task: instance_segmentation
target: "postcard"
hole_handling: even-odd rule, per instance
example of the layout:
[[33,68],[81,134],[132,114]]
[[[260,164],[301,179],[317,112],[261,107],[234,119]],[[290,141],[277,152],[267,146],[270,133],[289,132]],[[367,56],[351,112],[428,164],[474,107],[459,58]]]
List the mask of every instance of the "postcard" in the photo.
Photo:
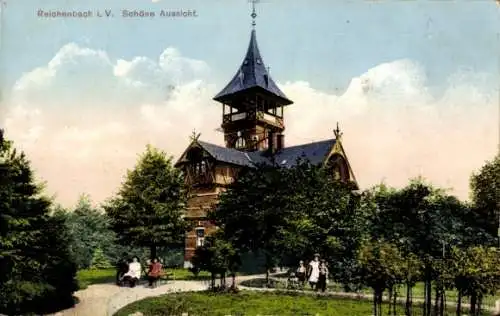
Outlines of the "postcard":
[[[382,184],[399,192],[419,181],[466,205],[483,209],[491,226],[484,227],[496,245],[500,192],[494,193],[500,137],[500,31],[499,5],[495,1],[445,0],[384,1],[180,0],[42,0],[24,1],[2,0],[0,22],[0,127],[13,148],[25,154],[41,194],[50,200],[51,209],[65,212],[71,237],[79,240],[68,248],[79,272],[80,289],[71,290],[80,302],[50,312],[65,315],[128,315],[137,312],[154,316],[157,307],[143,310],[125,307],[139,299],[180,289],[201,290],[212,285],[208,271],[199,270],[197,250],[217,243],[211,239],[220,226],[227,234],[224,242],[257,253],[249,244],[263,246],[261,261],[238,255],[246,267],[268,262],[259,275],[269,283],[270,266],[292,267],[299,278],[294,281],[287,275],[281,279],[314,288],[319,281],[331,292],[357,292],[342,286],[345,270],[334,264],[332,243],[342,243],[341,234],[324,235],[324,248],[312,243],[306,247],[300,233],[276,249],[261,239],[234,239],[241,232],[274,240],[274,233],[229,226],[244,223],[255,228],[271,222],[265,200],[280,204],[281,219],[288,218],[276,232],[300,217],[305,224],[315,222],[281,210],[304,209],[304,214],[338,202],[338,210],[352,210],[335,194],[316,196],[317,191],[329,191],[329,180],[305,180],[291,171],[268,180],[246,175],[247,183],[260,183],[261,193],[232,190],[242,171],[273,165],[280,170],[296,170],[301,158],[316,166],[326,166],[335,181],[348,184],[364,208],[366,194]],[[292,299],[281,306],[285,315],[292,310],[329,315],[344,310],[343,315],[379,314],[369,304],[347,313],[343,303],[333,301],[322,311],[306,298],[299,304]],[[436,253],[452,256],[453,240],[438,237]],[[280,306],[270,302],[267,308],[243,307],[250,314],[278,314]],[[86,220],[70,216],[95,212],[105,226],[86,226]],[[145,287],[153,286],[147,277],[164,275],[167,283],[143,290],[141,278],[146,276]],[[271,255],[295,243],[302,243],[300,255],[288,249],[271,261]],[[132,298],[120,282],[125,274],[136,292]],[[215,314],[232,313],[207,298]],[[187,184],[189,194],[182,202],[180,187]],[[175,312],[198,315],[203,309],[194,309]],[[421,290],[414,300],[430,300],[426,295]],[[330,283],[319,274],[330,269]],[[126,271],[121,274],[114,270],[122,262]],[[494,309],[493,297],[482,305]],[[183,216],[167,217],[165,209]],[[248,195],[237,202],[235,192]],[[164,250],[177,243],[176,253]],[[0,312],[8,310],[0,298]],[[301,196],[292,202],[283,196]],[[253,279],[241,273],[241,282]],[[490,193],[481,195],[483,185]],[[405,247],[394,246],[407,255]],[[165,275],[154,262],[164,266]],[[173,304],[172,297],[161,304]],[[81,275],[93,275],[82,281]]]

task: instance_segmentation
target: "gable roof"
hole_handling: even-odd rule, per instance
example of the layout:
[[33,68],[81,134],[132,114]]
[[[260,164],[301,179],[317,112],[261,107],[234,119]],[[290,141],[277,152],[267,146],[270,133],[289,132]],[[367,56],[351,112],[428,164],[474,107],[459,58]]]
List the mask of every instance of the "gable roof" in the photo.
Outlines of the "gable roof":
[[336,139],[330,139],[321,141],[289,147],[284,148],[274,156],[275,162],[279,165],[289,167],[296,165],[297,159],[302,158],[307,159],[310,163],[314,165],[318,165],[324,162],[336,142]]
[[286,147],[281,150],[271,157],[266,155],[266,151],[243,152],[238,150],[217,145],[202,141],[197,141],[197,143],[215,159],[218,161],[224,162],[240,166],[252,167],[261,163],[271,163],[273,158],[278,165],[286,167],[291,167],[295,165],[298,158],[308,159],[313,164],[321,164],[330,152],[336,141],[335,139],[327,139],[329,140],[320,141],[296,146]]
[[283,105],[293,104],[292,103],[279,88],[270,76],[261,56],[257,43],[255,30],[252,29],[250,41],[245,57],[240,67],[235,75],[222,91],[219,92],[214,98],[215,101],[224,102],[229,97],[243,91],[255,88],[263,90],[281,99]]

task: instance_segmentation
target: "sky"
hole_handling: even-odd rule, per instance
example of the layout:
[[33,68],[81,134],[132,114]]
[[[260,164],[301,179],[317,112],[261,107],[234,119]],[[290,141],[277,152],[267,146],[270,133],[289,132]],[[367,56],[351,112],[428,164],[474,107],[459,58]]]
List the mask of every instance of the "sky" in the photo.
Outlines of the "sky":
[[[224,136],[217,131],[222,119],[222,107],[212,99],[232,77],[240,66],[247,48],[251,30],[251,4],[246,0],[30,0],[3,0],[0,24],[0,127],[30,159],[38,180],[46,183],[46,192],[62,205],[73,206],[81,194],[88,194],[96,204],[113,195],[149,143],[177,158],[187,146],[193,129],[200,132],[203,140],[222,145]],[[359,185],[364,189],[382,182],[395,187],[402,187],[412,178],[420,176],[464,200],[469,198],[469,177],[498,152],[500,115],[500,7],[492,0],[389,0],[385,1],[343,0],[316,0],[308,1],[262,0],[257,5],[256,32],[261,54],[273,78],[288,97],[295,102],[285,110],[285,141],[288,146],[331,138],[337,121],[344,133],[343,144]],[[44,17],[58,11],[92,12],[92,17]],[[161,17],[161,10],[192,12],[189,17]],[[155,17],[123,17],[124,11],[155,12]]]

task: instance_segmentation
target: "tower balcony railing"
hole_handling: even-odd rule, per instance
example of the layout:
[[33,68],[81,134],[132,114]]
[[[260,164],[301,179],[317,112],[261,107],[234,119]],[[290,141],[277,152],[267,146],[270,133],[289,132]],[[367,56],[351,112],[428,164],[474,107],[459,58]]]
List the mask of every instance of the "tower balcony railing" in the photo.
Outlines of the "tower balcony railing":
[[274,125],[281,127],[283,127],[283,118],[263,111],[259,111],[255,112],[243,112],[228,114],[223,115],[223,122],[224,124],[241,120],[248,119],[252,120],[253,119],[261,120]]
[[239,112],[239,113],[227,114],[223,115],[223,122],[226,123],[237,121],[245,119],[250,118],[247,112]]

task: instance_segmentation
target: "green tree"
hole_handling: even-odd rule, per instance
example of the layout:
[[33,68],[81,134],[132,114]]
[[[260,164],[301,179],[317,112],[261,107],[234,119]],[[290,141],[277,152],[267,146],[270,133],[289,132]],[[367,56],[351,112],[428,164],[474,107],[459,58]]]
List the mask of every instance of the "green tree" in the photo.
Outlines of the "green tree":
[[465,249],[461,249],[457,247],[452,248],[450,260],[448,260],[448,278],[452,280],[458,292],[459,296],[457,304],[457,316],[461,315],[461,303],[464,296],[470,297],[470,315],[475,316],[480,315],[482,299],[487,295],[495,295],[500,288],[500,271],[497,269],[500,264],[500,254],[497,248],[490,248],[482,246],[476,246]]
[[[424,315],[430,315],[432,306],[432,281],[438,281],[440,270],[434,269],[436,260],[444,258],[445,249],[453,245],[465,245],[480,239],[476,237],[481,235],[481,228],[475,223],[469,207],[454,197],[446,194],[443,190],[433,187],[420,179],[411,180],[409,185],[400,190],[391,189],[383,185],[376,187],[367,193],[373,201],[369,210],[369,224],[371,236],[383,238],[394,244],[407,256],[417,255],[422,266],[422,279],[425,283],[425,294]],[[444,301],[444,292],[442,283],[434,282],[438,296],[437,301]],[[411,288],[407,296],[407,314],[411,313],[411,305],[408,301],[411,297]],[[407,279],[407,285],[413,284],[415,280],[413,275],[411,279]]]
[[211,288],[215,290],[215,283],[216,275],[220,275],[221,285],[222,290],[226,288],[226,276],[227,272],[231,272],[232,276],[232,288],[236,288],[235,275],[240,264],[240,258],[237,252],[229,242],[223,239],[223,235],[220,231],[215,234],[207,237],[203,245],[197,248],[192,259],[193,268],[202,271],[207,271],[211,273]]
[[114,261],[113,250],[116,246],[116,234],[110,229],[109,220],[106,214],[97,208],[93,207],[89,195],[82,195],[79,199],[76,205],[72,211],[64,209],[60,206],[56,209],[53,215],[64,219],[67,228],[71,238],[70,247],[71,253],[79,269],[90,268],[95,250],[98,248],[102,249],[108,260]]
[[183,219],[183,210],[187,201],[188,193],[183,177],[180,171],[172,166],[172,157],[167,157],[166,153],[148,145],[145,153],[140,157],[135,169],[128,171],[126,179],[116,196],[106,203],[104,207],[111,220],[111,227],[117,233],[119,242],[125,245],[129,244],[141,247],[150,247],[150,257],[157,257],[157,247],[175,247],[183,243],[185,231],[188,227],[188,222]]
[[329,262],[330,272],[336,280],[344,284],[347,289],[358,283],[355,279],[357,265],[356,252],[364,235],[366,230],[364,213],[360,196],[354,192],[354,187],[350,184],[343,183],[334,179],[328,169],[317,165],[313,165],[306,161],[300,161],[292,168],[284,169],[285,176],[284,181],[288,184],[284,207],[288,210],[283,232],[278,240],[279,248],[284,250],[288,257],[293,259],[295,265],[299,259],[310,258],[317,252]]
[[298,260],[312,257],[315,252],[319,252],[329,261],[333,274],[347,282],[351,267],[356,260],[355,251],[364,227],[358,213],[360,198],[353,193],[353,187],[334,180],[329,171],[321,166],[312,165],[308,161],[299,159],[293,168],[285,168],[274,165],[261,165],[254,169],[243,170],[235,182],[221,197],[219,205],[210,216],[225,234],[224,238],[232,243],[236,249],[243,251],[264,252],[266,271],[277,264],[290,265],[297,264]]
[[281,252],[278,244],[282,237],[282,233],[285,223],[287,210],[285,200],[287,192],[287,187],[282,170],[268,165],[261,165],[256,168],[243,170],[237,179],[227,191],[221,194],[220,201],[214,212],[210,212],[209,216],[221,230],[224,235],[223,239],[227,240],[237,249],[243,251],[262,252],[265,256],[266,272],[269,276],[269,269],[275,266],[281,256]]
[[0,132],[0,294],[0,313],[13,314],[36,313],[40,314],[58,308],[68,307],[73,304],[72,294],[77,288],[75,277],[76,268],[72,260],[68,247],[69,238],[63,221],[50,215],[51,201],[43,195],[43,187],[35,183],[33,174],[29,162],[23,153],[19,154],[13,147],[12,142],[4,140]]
[[96,248],[93,255],[91,266],[92,269],[102,269],[111,268],[112,266],[108,259],[101,248]]
[[[376,316],[382,315],[381,307],[383,294],[386,289],[392,292],[393,288],[403,280],[405,276],[405,272],[402,268],[404,264],[404,260],[399,250],[395,245],[382,241],[367,241],[359,248],[358,257],[362,279],[365,285],[373,289],[373,314]],[[391,312],[391,308],[389,305],[389,315]]]
[[[500,221],[500,154],[497,154],[493,160],[488,162],[480,169],[478,173],[472,175],[470,183],[471,191],[471,196],[475,212],[477,213],[477,223],[486,230],[490,242],[500,234],[499,228],[500,226],[499,219]],[[500,245],[500,240],[496,242]]]
[[57,205],[52,215],[60,218],[64,221],[70,236],[70,241],[69,246],[70,250],[78,269],[90,268],[96,249],[100,248],[107,261],[113,264],[120,260],[123,253],[136,254],[143,258],[145,253],[142,249],[128,245],[118,245],[116,233],[111,229],[109,217],[103,211],[98,208],[93,206],[88,195],[82,195],[74,208],[69,210]]

